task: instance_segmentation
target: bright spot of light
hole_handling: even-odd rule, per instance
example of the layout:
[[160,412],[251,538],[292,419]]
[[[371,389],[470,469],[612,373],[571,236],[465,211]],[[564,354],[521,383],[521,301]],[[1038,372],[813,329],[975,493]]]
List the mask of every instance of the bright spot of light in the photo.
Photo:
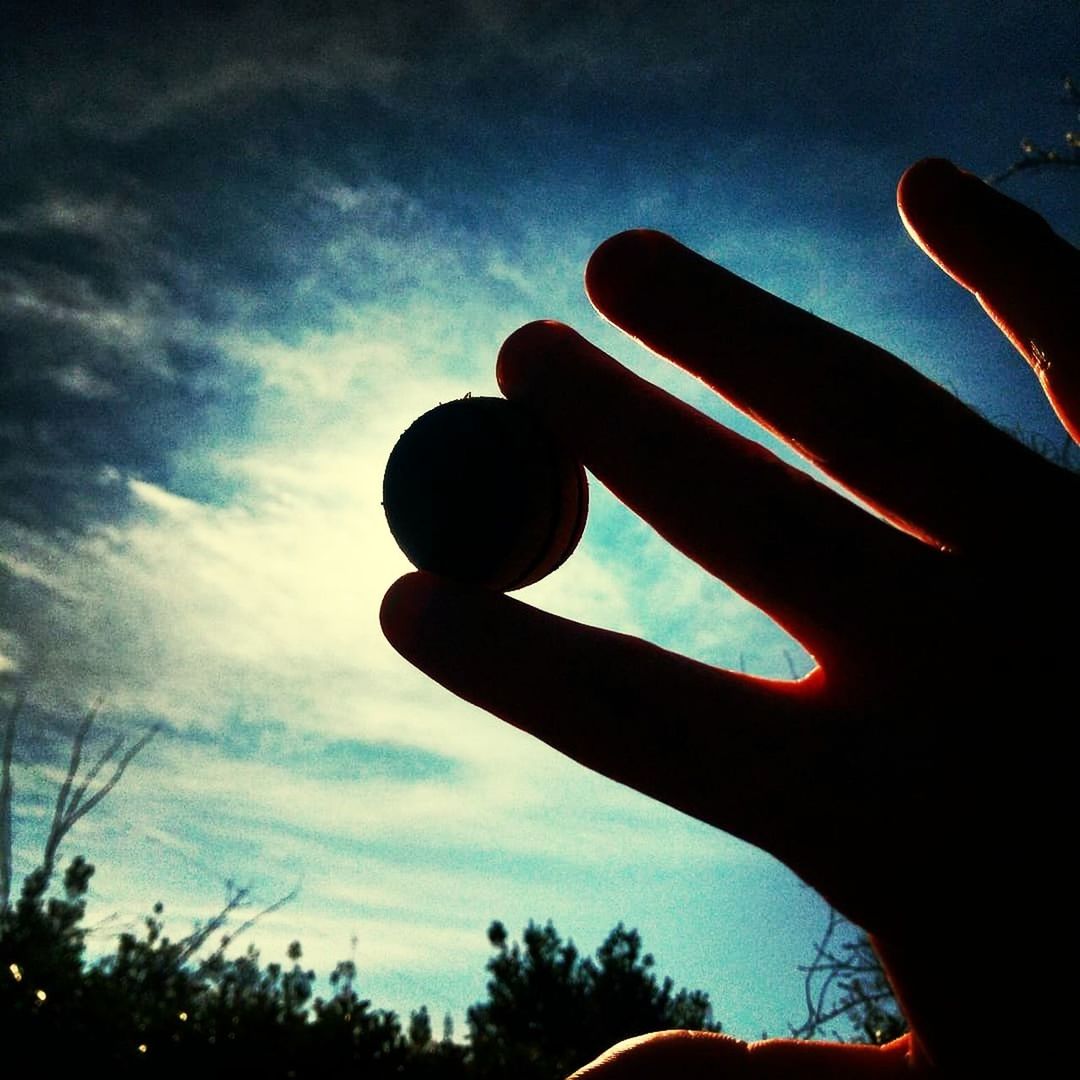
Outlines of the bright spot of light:
[[22,980],[22,973],[17,963],[11,963],[9,966],[9,970],[13,978],[18,982]]
[[189,1015],[183,1011],[178,1014],[179,1019],[182,1021],[187,1021]]
[[137,1048],[140,1053],[147,1053],[147,1044],[139,1044]]
[[42,989],[37,990],[35,995],[38,1001],[43,1002],[45,1001],[47,997],[46,992]]

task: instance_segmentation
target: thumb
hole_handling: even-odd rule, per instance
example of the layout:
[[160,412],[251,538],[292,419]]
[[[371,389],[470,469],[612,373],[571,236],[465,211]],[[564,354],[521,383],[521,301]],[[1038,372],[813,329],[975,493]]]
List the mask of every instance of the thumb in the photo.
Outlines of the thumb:
[[773,1039],[749,1044],[723,1034],[692,1031],[664,1031],[621,1042],[572,1076],[570,1080],[759,1080],[901,1080],[913,1080],[908,1035],[882,1047],[862,1045]]
[[926,159],[908,168],[898,184],[897,201],[902,220],[912,237],[942,269],[976,296],[987,313],[1031,365],[1058,416],[1075,441],[1080,442],[1080,344],[1075,328],[1075,308],[1080,289],[1080,252],[1056,235],[1039,215],[943,159]]

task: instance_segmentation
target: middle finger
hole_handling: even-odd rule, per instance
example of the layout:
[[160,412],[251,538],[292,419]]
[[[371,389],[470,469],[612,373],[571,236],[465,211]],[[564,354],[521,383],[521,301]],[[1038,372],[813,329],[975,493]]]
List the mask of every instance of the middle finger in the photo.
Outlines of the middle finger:
[[569,328],[555,323],[532,323],[511,335],[500,352],[498,374],[503,393],[534,408],[611,491],[675,546],[769,614],[824,663],[891,607],[897,581],[938,553],[869,514],[757,444],[734,433],[683,402],[633,374]]

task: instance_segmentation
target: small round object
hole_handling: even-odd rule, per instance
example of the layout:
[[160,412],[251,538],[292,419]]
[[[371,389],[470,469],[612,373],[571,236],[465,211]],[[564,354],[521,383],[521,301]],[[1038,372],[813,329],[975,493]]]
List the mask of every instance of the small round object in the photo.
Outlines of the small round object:
[[573,551],[584,529],[588,500],[586,474],[527,408],[502,398],[468,397],[440,405],[417,419],[399,439],[388,460],[383,483],[383,503],[390,529],[406,557],[420,570],[507,592],[536,582],[557,568]]

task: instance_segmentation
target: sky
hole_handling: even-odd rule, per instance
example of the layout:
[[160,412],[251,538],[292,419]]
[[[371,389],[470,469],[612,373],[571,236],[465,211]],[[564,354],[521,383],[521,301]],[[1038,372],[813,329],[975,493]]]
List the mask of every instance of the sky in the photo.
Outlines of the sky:
[[[1077,69],[1080,7],[1072,2],[590,2],[268,3],[12,4],[0,69],[0,706],[26,694],[15,753],[15,874],[36,866],[77,718],[101,697],[93,749],[161,727],[110,797],[76,826],[61,852],[96,864],[88,915],[91,951],[104,951],[160,899],[173,937],[216,912],[233,880],[264,905],[297,887],[299,895],[248,934],[269,961],[299,937],[307,963],[325,976],[339,959],[356,959],[359,990],[379,1007],[451,1013],[461,1036],[466,1006],[484,996],[487,924],[550,920],[588,953],[619,920],[639,929],[660,973],[708,992],[725,1030],[750,1038],[803,1020],[801,975],[826,916],[822,901],[767,855],[580,767],[429,683],[383,642],[376,617],[384,589],[409,566],[392,542],[379,505],[383,464],[398,434],[432,405],[465,394],[494,394],[498,344],[521,323],[550,316],[572,324],[633,368],[742,432],[776,445],[689,379],[620,335],[591,311],[580,284],[587,256],[604,237],[634,225],[661,228],[774,293],[888,347],[1003,425],[1057,443],[1057,427],[1035,384],[979,310],[910,243],[895,212],[895,181],[910,162],[938,154],[987,176],[1015,160],[1021,136],[1052,145],[1075,119],[1060,86]],[[781,678],[808,670],[809,658],[764,616],[669,547],[595,482],[582,545],[557,573],[516,595],[541,608],[650,639],[711,663]],[[1005,186],[1078,241],[1077,176],[1065,169],[1018,174]]]

